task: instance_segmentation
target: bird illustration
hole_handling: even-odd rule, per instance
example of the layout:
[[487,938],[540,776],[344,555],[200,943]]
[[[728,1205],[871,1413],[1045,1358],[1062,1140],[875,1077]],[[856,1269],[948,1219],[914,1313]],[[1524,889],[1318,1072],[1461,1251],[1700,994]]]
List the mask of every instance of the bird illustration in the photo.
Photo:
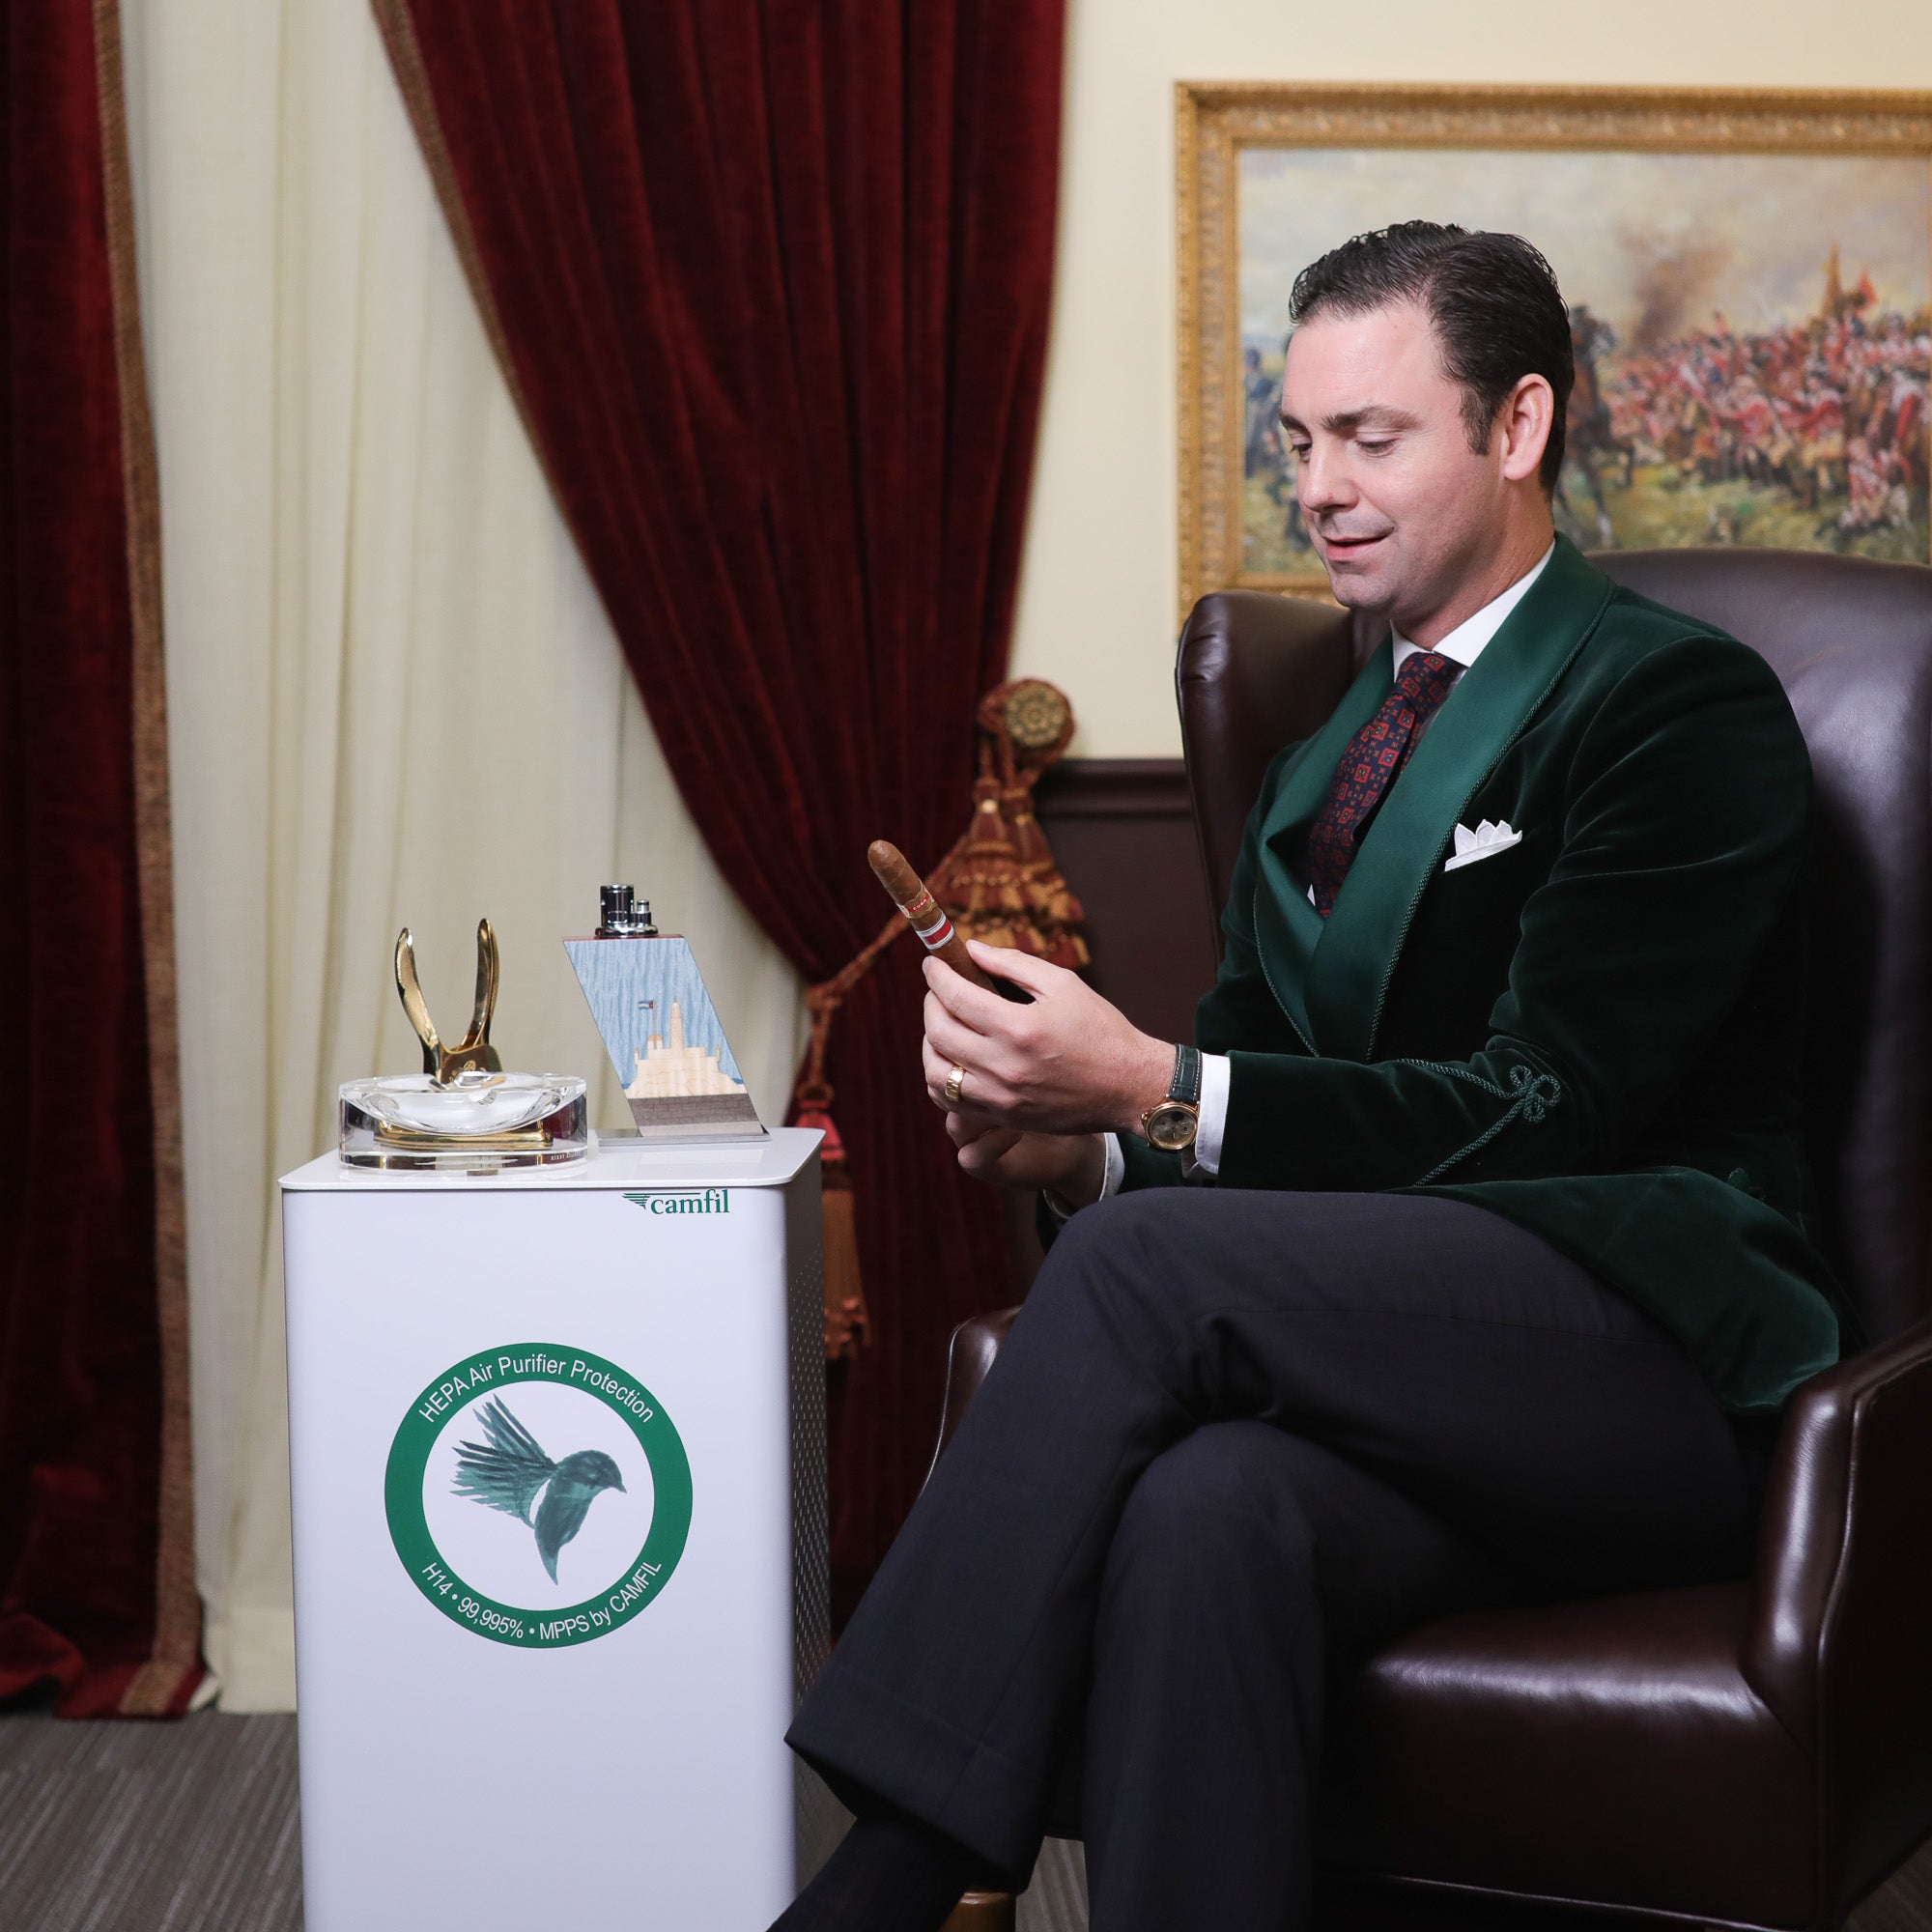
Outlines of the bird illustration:
[[596,1494],[605,1490],[626,1491],[616,1461],[601,1450],[582,1450],[566,1456],[560,1463],[552,1461],[533,1436],[497,1397],[484,1404],[478,1413],[490,1443],[464,1442],[459,1446],[454,1490],[478,1503],[516,1516],[533,1528],[539,1554],[553,1582],[556,1579],[558,1551],[579,1533]]

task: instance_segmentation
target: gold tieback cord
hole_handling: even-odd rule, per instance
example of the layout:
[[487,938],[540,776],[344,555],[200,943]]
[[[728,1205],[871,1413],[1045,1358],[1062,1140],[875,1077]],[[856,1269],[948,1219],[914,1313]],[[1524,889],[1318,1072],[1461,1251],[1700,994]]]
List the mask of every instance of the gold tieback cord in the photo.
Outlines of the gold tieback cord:
[[[926,876],[929,889],[962,934],[988,944],[1013,948],[1073,970],[1088,964],[1088,950],[1077,928],[1085,913],[1056,866],[1033,811],[1033,789],[1040,774],[1063,753],[1073,733],[1072,708],[1063,694],[1043,680],[1026,679],[997,686],[978,705],[979,769],[970,826]],[[870,1338],[859,1267],[851,1179],[843,1144],[830,1112],[836,1095],[823,1070],[832,1021],[840,1005],[887,948],[910,928],[895,910],[871,941],[832,978],[807,988],[803,995],[811,1029],[792,1101],[792,1122],[825,1133],[821,1153],[824,1271],[824,1348],[828,1363],[846,1358]]]

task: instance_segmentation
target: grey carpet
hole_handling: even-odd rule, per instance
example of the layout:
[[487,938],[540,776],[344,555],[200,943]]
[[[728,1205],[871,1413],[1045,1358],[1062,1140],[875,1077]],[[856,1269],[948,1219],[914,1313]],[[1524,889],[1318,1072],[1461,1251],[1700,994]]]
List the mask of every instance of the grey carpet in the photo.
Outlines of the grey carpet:
[[1088,1898],[1082,1848],[1076,1843],[1050,1839],[1044,1844],[1029,1889],[1021,1895],[1017,1917],[1019,1932],[1085,1932],[1088,1922]]
[[0,1717],[0,1923],[9,1932],[298,1932],[301,1924],[294,1718],[233,1718],[206,1712],[176,1722],[60,1721],[39,1714]]
[[[205,1712],[175,1723],[61,1722],[42,1715],[0,1716],[0,1927],[6,1932],[300,1932],[295,1719],[285,1717],[230,1718]],[[1050,1841],[1019,1910],[1019,1932],[1085,1932],[1087,1892],[1079,1847]],[[1928,1851],[1860,1909],[1848,1932],[1932,1932],[1932,1851]],[[606,1907],[592,1922],[613,1923]]]

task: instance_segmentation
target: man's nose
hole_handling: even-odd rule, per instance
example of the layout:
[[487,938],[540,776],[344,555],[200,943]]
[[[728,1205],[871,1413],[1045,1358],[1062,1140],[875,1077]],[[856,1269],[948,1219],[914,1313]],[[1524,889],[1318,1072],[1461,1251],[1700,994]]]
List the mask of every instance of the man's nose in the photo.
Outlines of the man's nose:
[[1297,469],[1297,491],[1304,511],[1317,512],[1349,507],[1354,501],[1355,492],[1338,452],[1313,445],[1299,457]]

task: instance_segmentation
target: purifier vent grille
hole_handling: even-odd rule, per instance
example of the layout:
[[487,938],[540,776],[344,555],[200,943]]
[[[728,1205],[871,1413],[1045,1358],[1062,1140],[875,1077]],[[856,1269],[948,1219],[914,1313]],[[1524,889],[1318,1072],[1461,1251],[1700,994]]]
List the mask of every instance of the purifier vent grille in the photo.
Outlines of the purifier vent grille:
[[[819,1189],[797,1184],[788,1190],[787,1261],[792,1493],[792,1561],[796,1691],[801,1699],[821,1671],[830,1651],[830,1590],[827,1520],[823,1277]],[[796,1861],[801,1888],[817,1870],[843,1833],[850,1817],[816,1775],[801,1761],[795,1761]]]

